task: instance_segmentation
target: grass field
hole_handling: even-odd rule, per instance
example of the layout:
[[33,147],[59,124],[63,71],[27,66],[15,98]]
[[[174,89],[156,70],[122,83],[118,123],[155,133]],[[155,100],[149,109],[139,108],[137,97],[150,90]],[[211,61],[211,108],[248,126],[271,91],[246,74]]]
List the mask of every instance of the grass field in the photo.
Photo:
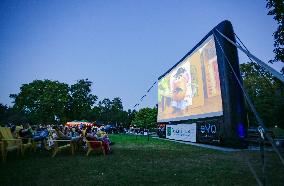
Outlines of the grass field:
[[[8,154],[8,161],[4,164],[0,162],[0,185],[102,185],[257,185],[255,180],[243,158],[243,153],[250,157],[250,162],[257,171],[257,175],[261,175],[260,156],[258,152],[223,152],[201,148],[193,146],[152,138],[148,142],[147,137],[137,136],[139,137],[123,135],[111,135],[111,140],[116,143],[112,147],[114,153],[104,156],[98,152],[93,153],[87,158],[84,152],[77,152],[74,156],[70,155],[69,151],[61,152],[53,159],[49,152],[45,152],[27,153],[25,156],[21,157],[12,152]],[[266,152],[266,173],[267,185],[283,185],[284,181],[284,169],[273,152]]]

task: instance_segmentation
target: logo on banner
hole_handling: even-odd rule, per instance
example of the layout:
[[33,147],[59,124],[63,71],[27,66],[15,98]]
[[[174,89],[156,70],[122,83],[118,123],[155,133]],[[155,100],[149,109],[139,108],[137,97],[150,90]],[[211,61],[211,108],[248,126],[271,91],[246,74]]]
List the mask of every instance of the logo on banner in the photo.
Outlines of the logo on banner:
[[216,134],[217,130],[217,126],[214,124],[203,124],[200,126],[200,130],[202,134],[206,133],[207,134]]
[[171,127],[167,127],[167,136],[171,136]]

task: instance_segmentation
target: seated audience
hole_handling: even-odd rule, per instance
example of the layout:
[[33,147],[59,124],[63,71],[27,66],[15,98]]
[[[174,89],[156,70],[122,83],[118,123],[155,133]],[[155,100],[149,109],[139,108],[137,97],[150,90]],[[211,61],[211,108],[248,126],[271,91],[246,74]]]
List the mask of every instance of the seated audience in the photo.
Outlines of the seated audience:
[[[107,135],[99,137],[94,131],[93,133],[90,127],[88,127],[86,131],[86,139],[90,141],[102,141],[102,143],[104,150],[106,154],[109,154],[111,149],[110,150],[110,146],[109,143],[110,145],[108,138],[105,136]],[[95,148],[97,148],[97,144],[95,143],[90,142],[92,147]]]

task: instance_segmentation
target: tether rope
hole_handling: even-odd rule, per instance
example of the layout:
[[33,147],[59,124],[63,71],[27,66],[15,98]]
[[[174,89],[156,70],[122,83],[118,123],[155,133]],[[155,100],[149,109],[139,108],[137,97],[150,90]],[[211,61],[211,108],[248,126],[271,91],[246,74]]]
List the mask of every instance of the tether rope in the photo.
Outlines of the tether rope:
[[[265,75],[261,72],[259,68],[262,66],[252,60],[250,56],[247,54],[245,55],[249,58],[250,62],[254,64],[255,66],[256,64],[256,69],[261,76],[262,74],[262,78],[263,76],[268,86],[272,89],[273,89],[271,83]],[[234,34],[236,37],[238,41],[235,42],[239,45],[242,45],[249,54],[250,52],[241,40],[235,32]],[[237,42],[239,41],[240,43]]]
[[284,76],[280,73],[268,65],[267,64],[256,57],[249,52],[244,49],[239,45],[238,45],[223,34],[219,31],[220,30],[215,29],[219,34],[229,42],[235,46],[243,52],[248,55],[256,62],[260,65],[267,71],[269,72],[274,76],[284,83]]
[[[221,49],[222,53],[230,67],[241,89],[243,93],[248,105],[256,118],[256,119],[260,126],[259,128],[259,132],[266,137],[271,144],[274,150],[278,156],[283,166],[284,164],[283,158],[276,146],[273,139],[268,135],[266,131],[267,131],[265,126],[262,120],[259,116],[247,93],[240,81],[233,68],[220,43],[214,31],[213,32],[218,44]],[[250,164],[248,160],[247,161],[247,162],[252,173],[260,186],[261,185],[266,184],[265,183],[265,178],[264,171],[265,165],[264,154],[264,150],[262,146],[260,149],[260,150],[262,154],[262,159],[263,179],[263,184],[260,181],[255,172]],[[222,36],[227,40],[229,39],[221,33],[216,29],[220,34]],[[234,44],[236,47],[237,45],[234,42]],[[229,42],[233,44],[232,41]],[[264,137],[262,135],[263,139],[264,140]],[[263,142],[263,141],[261,142],[262,144]],[[238,48],[241,46],[237,47]]]
[[140,105],[143,100],[151,90],[157,82],[156,80],[152,85],[146,92],[147,93],[143,95],[140,99],[140,103],[137,103],[132,107],[135,108]]

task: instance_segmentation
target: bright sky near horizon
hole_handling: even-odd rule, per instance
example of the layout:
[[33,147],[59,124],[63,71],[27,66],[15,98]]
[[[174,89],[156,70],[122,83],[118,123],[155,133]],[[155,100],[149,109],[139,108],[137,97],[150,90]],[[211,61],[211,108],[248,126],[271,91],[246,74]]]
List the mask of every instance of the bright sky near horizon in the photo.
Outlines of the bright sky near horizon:
[[[136,103],[140,103],[140,99],[157,79],[177,62],[191,49],[217,24],[226,19],[232,22],[235,32],[254,55],[266,62],[274,57],[273,50],[273,38],[272,34],[276,29],[276,24],[272,16],[267,16],[266,0],[234,0],[229,1],[225,0],[215,1],[207,0],[203,1],[195,0],[147,0],[143,1],[123,0],[96,1],[92,0],[81,1],[77,0],[49,0],[45,1],[29,0],[0,0],[0,103],[12,105],[9,94],[18,93],[22,84],[31,82],[36,79],[49,79],[72,84],[78,80],[87,78],[93,82],[92,93],[98,96],[100,100],[107,98],[121,97],[125,109],[132,109]],[[145,107],[153,107],[157,102],[157,86],[154,87],[137,109]],[[240,62],[248,62],[247,58],[239,51]],[[284,65],[276,63],[273,67],[278,70]]]

